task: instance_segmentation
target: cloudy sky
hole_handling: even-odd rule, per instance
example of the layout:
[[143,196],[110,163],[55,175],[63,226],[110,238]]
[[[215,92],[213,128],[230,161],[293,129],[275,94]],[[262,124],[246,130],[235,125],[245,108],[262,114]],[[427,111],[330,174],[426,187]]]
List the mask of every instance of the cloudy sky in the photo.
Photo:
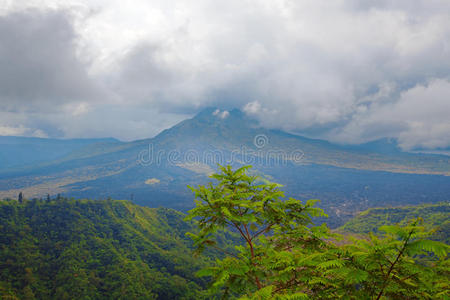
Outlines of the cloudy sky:
[[225,109],[240,108],[269,128],[277,128],[343,143],[357,143],[384,137],[396,137],[405,149],[450,147],[450,0],[335,0],[256,0],[186,0],[182,1],[166,0],[0,0],[0,135],[16,135],[66,138],[79,137],[115,137],[125,141],[149,137],[206,107],[215,106]]

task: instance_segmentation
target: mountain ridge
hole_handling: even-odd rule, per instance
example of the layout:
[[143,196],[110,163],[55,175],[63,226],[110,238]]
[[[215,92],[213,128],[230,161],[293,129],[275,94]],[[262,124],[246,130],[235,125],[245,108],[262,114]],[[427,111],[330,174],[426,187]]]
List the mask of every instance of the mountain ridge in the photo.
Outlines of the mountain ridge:
[[79,198],[105,199],[109,196],[120,199],[132,199],[140,205],[173,207],[185,211],[192,206],[192,196],[185,186],[205,183],[209,176],[217,167],[217,163],[237,166],[253,164],[255,173],[284,185],[290,196],[301,198],[319,198],[324,200],[322,205],[336,214],[329,219],[344,220],[358,210],[368,208],[380,203],[393,204],[397,201],[407,204],[449,200],[444,196],[450,194],[450,156],[416,154],[397,151],[396,141],[388,140],[360,146],[345,146],[333,144],[327,141],[307,138],[278,130],[263,128],[239,110],[226,111],[210,108],[189,119],[185,120],[151,138],[129,142],[92,143],[61,158],[36,165],[0,171],[0,198],[15,197],[22,191],[27,197],[41,197],[58,193]]

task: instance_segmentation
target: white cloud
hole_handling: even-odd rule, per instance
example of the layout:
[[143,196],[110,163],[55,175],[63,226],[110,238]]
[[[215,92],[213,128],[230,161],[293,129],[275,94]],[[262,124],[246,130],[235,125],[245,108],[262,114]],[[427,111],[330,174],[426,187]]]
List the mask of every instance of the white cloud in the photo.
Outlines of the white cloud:
[[230,114],[229,111],[226,110],[222,111],[220,109],[216,109],[212,114],[214,116],[216,116],[222,119],[226,119]]
[[221,112],[221,114],[219,115],[221,119],[226,119],[230,114],[229,112],[225,110],[226,111]]
[[20,136],[37,137],[44,138],[48,137],[46,133],[39,129],[35,129],[23,127],[24,126],[14,127],[4,126],[0,126],[0,136]]
[[[59,86],[68,88],[62,93],[72,96],[61,106],[52,106],[53,112],[42,110],[27,127],[54,126],[64,136],[89,136],[93,133],[118,137],[123,139],[144,138],[205,107],[214,105],[227,109],[238,106],[267,126],[308,133],[342,142],[358,142],[385,136],[398,137],[404,147],[439,147],[450,144],[445,114],[450,115],[450,110],[445,99],[450,99],[449,91],[445,87],[450,77],[450,23],[450,2],[446,0],[400,0],[396,1],[240,0],[219,1],[199,0],[193,1],[157,0],[153,1],[85,0],[58,1],[54,0],[0,1],[1,15],[24,11],[26,7],[37,7],[42,11],[49,7],[58,12],[64,11],[74,31],[73,35],[63,36],[75,50],[63,57],[76,67],[76,76],[61,76]],[[423,100],[431,95],[437,100],[429,101],[430,106],[422,107]],[[70,90],[74,79],[80,90]],[[18,91],[28,90],[25,83],[17,87]],[[53,96],[60,96],[61,89],[53,89]],[[160,122],[153,122],[148,116],[157,117]],[[118,118],[113,122],[99,120]],[[51,87],[54,81],[43,82]],[[57,38],[50,41],[57,44]]]
[[7,136],[24,135],[27,130],[27,128],[21,127],[14,127],[0,126],[0,135]]

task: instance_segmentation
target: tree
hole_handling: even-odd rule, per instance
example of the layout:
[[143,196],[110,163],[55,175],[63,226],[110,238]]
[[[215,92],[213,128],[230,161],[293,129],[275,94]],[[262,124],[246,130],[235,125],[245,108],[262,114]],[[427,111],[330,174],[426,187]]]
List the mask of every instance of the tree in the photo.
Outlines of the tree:
[[[287,266],[287,262],[298,257],[297,252],[301,252],[303,256],[320,251],[326,246],[324,239],[329,237],[327,226],[312,226],[312,217],[325,216],[321,209],[313,206],[318,200],[310,200],[303,204],[298,200],[291,198],[284,200],[284,194],[280,189],[280,185],[265,181],[258,177],[247,175],[248,166],[233,171],[230,166],[220,168],[223,173],[211,175],[218,181],[217,185],[200,186],[192,189],[196,197],[196,207],[189,212],[188,220],[196,219],[199,229],[199,234],[190,233],[199,253],[207,246],[217,247],[214,237],[218,230],[233,231],[239,234],[242,244],[236,247],[236,253],[230,253],[216,266],[203,271],[199,274],[213,276],[215,282],[212,287],[218,289],[225,286],[225,293],[238,293],[251,294],[258,290],[271,288],[275,291],[283,291],[309,276],[312,270],[300,273],[295,272],[295,267]],[[285,273],[275,272],[277,269],[283,269],[285,265],[288,269]]]
[[[335,299],[345,297],[361,299],[380,299],[386,296],[393,298],[415,297],[419,298],[436,297],[445,290],[446,267],[444,258],[447,254],[448,248],[445,244],[424,239],[427,233],[416,222],[404,228],[393,226],[382,228],[389,233],[384,239],[373,235],[367,240],[359,240],[349,244],[337,245],[335,242],[338,236],[330,233],[326,225],[315,226],[311,218],[325,215],[321,209],[313,206],[318,200],[308,200],[305,204],[293,198],[285,199],[279,185],[247,174],[248,166],[242,167],[234,171],[230,166],[220,167],[220,173],[211,176],[217,183],[190,189],[195,193],[196,207],[189,212],[187,220],[194,220],[199,228],[198,232],[189,234],[193,240],[197,253],[201,253],[206,247],[215,247],[224,253],[224,258],[217,261],[215,265],[199,272],[198,276],[208,276],[212,278],[211,293],[216,294],[222,291],[224,299],[230,296],[240,296],[244,299],[301,299],[306,298]],[[227,231],[237,234],[240,240],[235,245],[234,252],[219,246],[215,239],[219,231]],[[414,257],[418,255],[425,256],[432,252],[441,259],[419,264]]]
[[21,191],[18,196],[18,199],[19,203],[23,203],[23,198],[24,200],[23,195],[23,194]]

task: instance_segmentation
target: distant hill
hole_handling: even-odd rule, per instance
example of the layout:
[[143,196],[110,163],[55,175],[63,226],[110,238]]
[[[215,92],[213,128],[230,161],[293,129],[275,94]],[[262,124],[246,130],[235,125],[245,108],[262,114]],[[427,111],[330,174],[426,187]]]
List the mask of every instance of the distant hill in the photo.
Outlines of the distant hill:
[[185,232],[193,230],[190,224],[183,221],[184,215],[171,209],[156,209],[141,207],[126,201],[116,201],[110,200],[98,201],[61,199],[48,201],[26,201],[22,204],[14,200],[0,202],[0,299],[73,299],[81,295],[86,299],[200,299],[205,282],[193,275],[205,262],[205,258],[193,258],[191,248],[191,241],[185,237]]
[[386,208],[372,208],[361,213],[338,229],[340,231],[346,233],[355,233],[360,234],[372,232],[377,232],[378,228],[383,225],[405,224],[414,219],[420,217],[424,220],[424,224],[428,229],[437,229],[432,238],[442,241],[450,245],[450,202],[445,203],[431,204],[426,204],[415,206],[394,207]]
[[31,165],[56,160],[89,145],[95,144],[98,146],[102,144],[111,144],[119,143],[119,141],[112,138],[98,139],[68,139],[64,140],[56,139],[26,137],[0,136],[0,170],[4,170],[10,168]]
[[402,151],[398,144],[397,140],[393,138],[383,138],[381,139],[369,142],[359,145],[355,146],[351,146],[353,149],[362,151],[371,152],[375,152],[380,154],[389,155],[398,155],[402,153]]
[[217,163],[237,166],[250,164],[254,166],[254,172],[284,185],[284,189],[289,196],[304,199],[317,198],[322,200],[321,205],[331,215],[327,222],[333,227],[341,225],[358,211],[377,206],[429,203],[450,200],[450,156],[407,153],[400,150],[395,140],[384,139],[357,146],[345,146],[291,134],[282,131],[263,128],[239,110],[224,111],[214,108],[204,110],[194,117],[183,121],[153,138],[124,143],[117,142],[95,143],[87,145],[54,160],[0,171],[0,199],[8,197],[16,198],[20,191],[30,198],[59,193],[78,198],[104,199],[110,196],[119,199],[129,199],[138,204],[154,207],[161,206],[170,207],[185,211],[192,207],[192,194],[185,186],[205,183],[217,167]]

